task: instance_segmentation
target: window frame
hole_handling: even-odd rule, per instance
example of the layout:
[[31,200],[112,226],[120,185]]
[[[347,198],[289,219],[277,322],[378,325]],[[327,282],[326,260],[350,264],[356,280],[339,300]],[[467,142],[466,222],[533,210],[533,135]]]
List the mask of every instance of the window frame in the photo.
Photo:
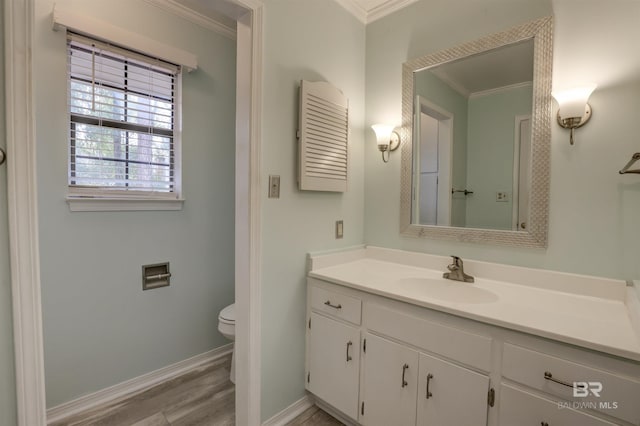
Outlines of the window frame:
[[[67,185],[68,191],[66,199],[71,211],[125,211],[148,210],[181,210],[183,206],[182,189],[182,112],[183,70],[181,66],[173,64],[179,69],[173,77],[174,82],[173,111],[173,134],[171,143],[173,152],[169,171],[173,173],[172,191],[151,191],[116,188],[111,189],[104,186],[72,185],[72,164],[74,164],[72,134],[74,123],[83,122],[92,125],[88,121],[99,122],[108,121],[113,122],[116,126],[100,126],[107,128],[134,132],[148,126],[131,123],[122,123],[116,120],[86,117],[80,114],[74,114],[81,119],[72,121],[73,116],[70,99],[71,71],[69,64],[70,56],[69,40],[74,37],[119,50],[117,54],[121,54],[135,61],[137,57],[143,56],[151,60],[165,61],[159,58],[110,43],[106,41],[93,37],[67,32],[65,43],[67,98],[66,110],[67,120]],[[124,88],[115,90],[122,90],[125,94],[130,91]],[[130,162],[128,158],[122,161]]]

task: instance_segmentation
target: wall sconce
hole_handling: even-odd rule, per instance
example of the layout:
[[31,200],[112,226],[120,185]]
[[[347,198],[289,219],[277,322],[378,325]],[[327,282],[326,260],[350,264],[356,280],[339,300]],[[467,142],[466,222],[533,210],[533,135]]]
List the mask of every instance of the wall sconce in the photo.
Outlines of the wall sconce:
[[583,87],[577,87],[572,89],[552,92],[552,96],[555,98],[559,105],[559,109],[557,115],[557,120],[559,125],[564,128],[570,129],[570,144],[574,145],[574,129],[582,126],[588,122],[592,114],[592,110],[588,102],[589,97],[598,85],[591,84]]
[[[400,138],[398,133],[394,129],[394,125],[380,124],[375,124],[371,126],[374,131],[376,135],[378,148],[382,155],[383,162],[388,162],[391,151],[395,151],[399,146],[400,142]],[[385,159],[385,151],[387,155]]]

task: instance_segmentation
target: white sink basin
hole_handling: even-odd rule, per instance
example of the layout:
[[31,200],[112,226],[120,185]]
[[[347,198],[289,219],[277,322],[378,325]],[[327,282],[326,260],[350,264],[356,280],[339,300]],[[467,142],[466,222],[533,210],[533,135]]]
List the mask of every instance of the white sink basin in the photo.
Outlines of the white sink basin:
[[499,299],[497,295],[485,289],[479,288],[472,283],[466,283],[440,278],[406,278],[397,280],[397,286],[406,289],[410,289],[411,291],[424,292],[428,297],[452,303],[457,303],[478,304],[495,302]]

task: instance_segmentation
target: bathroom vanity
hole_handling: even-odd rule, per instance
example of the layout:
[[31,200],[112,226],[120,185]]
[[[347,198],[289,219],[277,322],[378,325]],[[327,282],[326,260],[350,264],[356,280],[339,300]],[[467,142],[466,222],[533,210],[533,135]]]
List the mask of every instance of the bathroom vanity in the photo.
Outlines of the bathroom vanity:
[[364,425],[507,426],[533,425],[550,426],[640,425],[640,305],[637,289],[622,281],[465,260],[466,272],[476,277],[474,284],[443,280],[442,275],[450,261],[447,257],[368,247],[334,254],[310,256],[308,281],[306,387],[320,403],[347,421]]

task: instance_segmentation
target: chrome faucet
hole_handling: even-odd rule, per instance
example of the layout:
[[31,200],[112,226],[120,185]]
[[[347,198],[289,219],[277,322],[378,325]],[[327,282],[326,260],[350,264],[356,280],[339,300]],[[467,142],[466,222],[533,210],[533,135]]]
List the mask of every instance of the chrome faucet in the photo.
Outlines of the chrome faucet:
[[465,273],[463,267],[463,262],[461,258],[457,256],[452,255],[453,263],[447,266],[447,269],[451,272],[447,272],[443,274],[443,278],[453,280],[470,283],[474,283],[474,277],[471,276]]

